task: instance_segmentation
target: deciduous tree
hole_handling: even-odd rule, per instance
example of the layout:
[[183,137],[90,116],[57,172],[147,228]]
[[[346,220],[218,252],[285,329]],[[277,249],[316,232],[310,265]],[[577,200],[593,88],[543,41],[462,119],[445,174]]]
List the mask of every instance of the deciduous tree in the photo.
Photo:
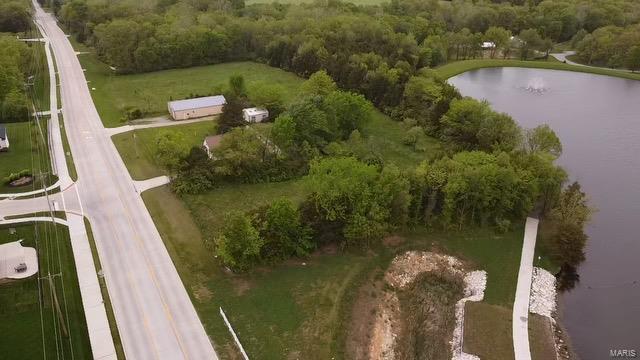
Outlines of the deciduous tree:
[[261,238],[258,231],[252,224],[248,216],[238,211],[233,211],[225,214],[223,228],[221,234],[215,239],[216,249],[216,253],[223,263],[234,270],[240,271],[244,271],[257,264],[260,260],[260,253],[265,241]]

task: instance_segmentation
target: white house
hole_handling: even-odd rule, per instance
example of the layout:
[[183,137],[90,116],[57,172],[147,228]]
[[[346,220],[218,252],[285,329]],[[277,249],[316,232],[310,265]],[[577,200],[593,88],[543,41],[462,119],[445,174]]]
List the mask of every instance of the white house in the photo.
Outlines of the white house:
[[211,136],[207,136],[204,141],[203,146],[209,158],[213,158],[212,152],[214,148],[216,148],[220,143],[222,139],[223,135],[215,135]]
[[0,151],[7,151],[9,148],[9,141],[6,129],[3,125],[0,125]]
[[269,113],[268,110],[261,108],[247,108],[243,109],[243,117],[246,122],[252,123],[261,122],[269,117]]
[[183,120],[221,114],[222,113],[222,109],[226,102],[224,95],[217,95],[215,96],[204,97],[182,100],[172,101],[168,103],[168,110],[174,120]]

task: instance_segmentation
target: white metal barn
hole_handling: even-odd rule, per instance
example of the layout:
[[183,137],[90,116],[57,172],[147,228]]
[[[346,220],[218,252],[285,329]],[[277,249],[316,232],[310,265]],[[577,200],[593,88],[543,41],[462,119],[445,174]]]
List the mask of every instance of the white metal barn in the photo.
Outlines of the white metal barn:
[[254,123],[259,122],[261,122],[269,117],[269,113],[268,110],[261,108],[257,108],[253,107],[255,108],[247,108],[243,109],[243,117],[246,122]]
[[222,109],[226,102],[224,95],[217,95],[215,96],[204,97],[182,100],[172,101],[168,103],[168,110],[174,120],[183,120],[221,114],[222,113]]

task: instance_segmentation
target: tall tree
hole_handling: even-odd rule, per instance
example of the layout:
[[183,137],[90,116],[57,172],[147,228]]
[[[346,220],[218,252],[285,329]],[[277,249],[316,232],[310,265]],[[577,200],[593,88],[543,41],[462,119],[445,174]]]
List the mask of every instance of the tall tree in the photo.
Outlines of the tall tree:
[[312,74],[302,85],[302,92],[307,95],[314,95],[325,96],[329,94],[337,89],[336,85],[332,78],[328,75],[326,71],[321,70]]
[[639,45],[632,47],[629,51],[627,55],[626,62],[626,67],[633,72],[639,71],[640,69],[640,45]]
[[490,52],[490,57],[493,58],[495,57],[497,50],[502,50],[503,52],[505,47],[510,46],[510,42],[511,32],[508,30],[501,27],[492,26],[487,29],[485,33],[485,37],[486,41],[493,42],[494,46]]
[[223,228],[221,234],[215,239],[216,249],[216,253],[220,258],[224,264],[235,270],[244,271],[257,264],[260,260],[260,253],[265,241],[260,236],[258,230],[253,226],[249,218],[243,213],[237,211],[233,211],[225,214]]
[[543,124],[531,129],[527,129],[524,134],[525,139],[524,144],[527,151],[531,153],[536,152],[544,152],[552,155],[557,158],[562,154],[562,145],[560,140],[552,129],[547,124]]

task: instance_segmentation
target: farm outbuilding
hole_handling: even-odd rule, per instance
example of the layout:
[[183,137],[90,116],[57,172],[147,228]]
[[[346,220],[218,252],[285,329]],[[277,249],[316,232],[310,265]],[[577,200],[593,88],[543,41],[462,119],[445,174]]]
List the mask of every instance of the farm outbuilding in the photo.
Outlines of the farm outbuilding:
[[226,103],[226,98],[222,95],[215,95],[217,96],[212,96],[189,99],[168,102],[168,109],[171,116],[174,120],[184,120],[221,114],[223,107]]
[[262,122],[262,121],[267,119],[269,115],[269,114],[268,110],[261,108],[257,108],[253,107],[255,108],[247,108],[243,109],[243,117],[246,122],[254,123],[258,122]]
[[0,125],[0,151],[7,151],[9,148],[9,141],[6,129],[3,125]]

